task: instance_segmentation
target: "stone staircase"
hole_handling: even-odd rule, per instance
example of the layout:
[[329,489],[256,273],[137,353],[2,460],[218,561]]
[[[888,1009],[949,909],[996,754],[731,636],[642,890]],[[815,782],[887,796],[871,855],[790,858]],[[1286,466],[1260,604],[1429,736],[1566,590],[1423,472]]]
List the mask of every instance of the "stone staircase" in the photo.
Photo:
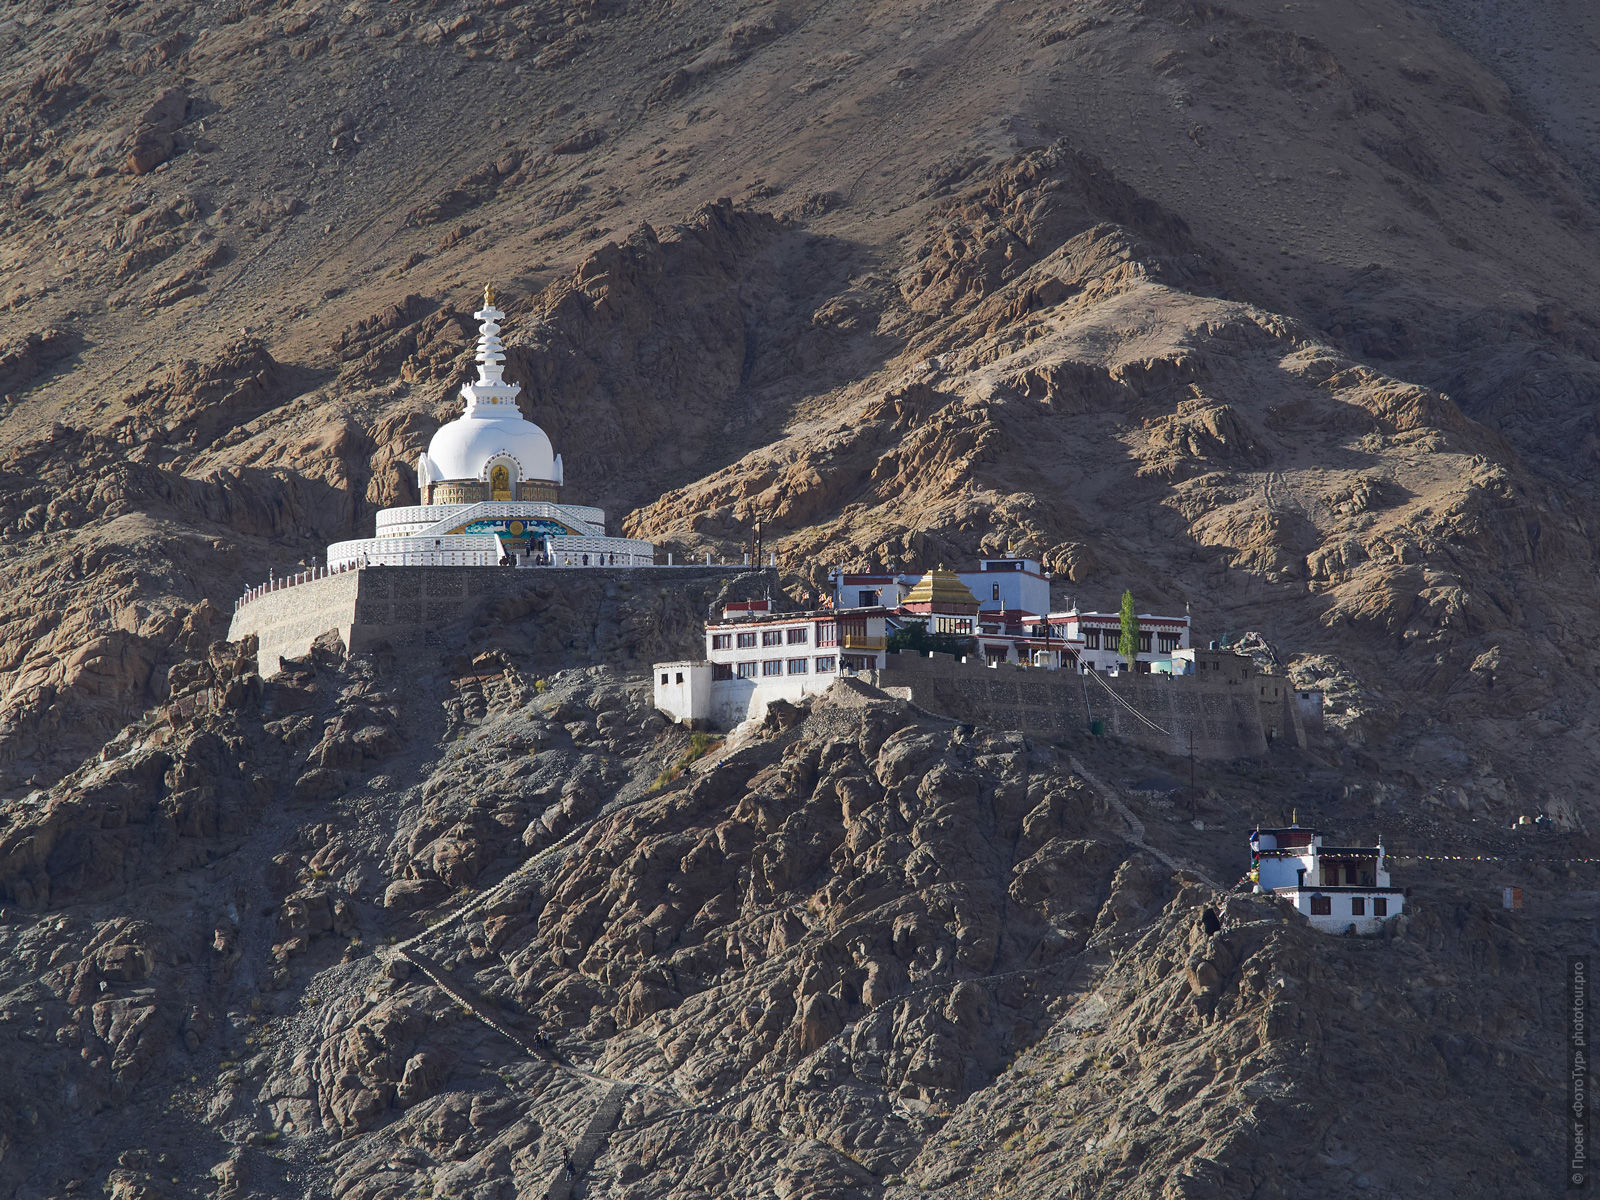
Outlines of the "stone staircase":
[[397,956],[402,958],[420,972],[478,1020],[508,1040],[527,1056],[550,1062],[555,1061],[553,1052],[528,1042],[484,1009],[482,1005],[459,988],[445,971],[415,949],[405,949],[397,951]]
[[546,1200],[570,1200],[575,1183],[589,1170],[619,1119],[629,1086],[625,1084],[613,1084],[608,1088],[570,1154],[570,1170],[566,1164],[557,1168],[546,1190]]
[[1226,891],[1224,887],[1209,876],[1195,863],[1177,858],[1145,841],[1146,832],[1144,824],[1122,799],[1115,789],[1109,786],[1087,770],[1075,755],[1068,759],[1070,767],[1097,791],[1108,805],[1121,816],[1128,827],[1128,832],[1123,835],[1126,841],[1151,855],[1175,872],[1187,872],[1217,891]]

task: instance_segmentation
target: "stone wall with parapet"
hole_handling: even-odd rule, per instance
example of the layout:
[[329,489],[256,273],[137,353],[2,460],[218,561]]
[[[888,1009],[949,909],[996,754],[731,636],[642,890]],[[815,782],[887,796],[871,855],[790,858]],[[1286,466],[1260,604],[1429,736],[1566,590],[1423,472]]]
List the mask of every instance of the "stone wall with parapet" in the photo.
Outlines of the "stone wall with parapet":
[[778,591],[775,571],[711,567],[556,568],[518,569],[503,567],[398,567],[376,566],[330,576],[258,598],[236,612],[228,637],[236,641],[254,633],[258,640],[258,665],[264,678],[281,670],[280,660],[303,657],[320,634],[334,631],[352,654],[391,651],[406,654],[500,650],[549,668],[602,662],[624,667],[644,667],[663,658],[704,658],[704,623],[712,605]]
[[[1266,755],[1269,732],[1302,747],[1306,740],[1286,678],[1249,673],[1241,680],[1155,675],[1092,676],[1004,664],[993,668],[943,655],[924,657],[902,654],[889,656],[887,668],[874,673],[875,685],[932,713],[952,719],[1014,730],[1051,740],[1086,736],[1098,721],[1104,734],[1172,755],[1188,755],[1192,736],[1195,756],[1209,759],[1230,759]],[[1282,692],[1275,701],[1270,694],[1275,682]]]
[[312,643],[322,634],[334,631],[345,645],[349,644],[362,571],[347,571],[267,593],[251,601],[235,612],[229,631],[229,641],[237,641],[253,633],[258,638],[257,657],[259,671],[265,678],[279,673],[281,658],[299,658],[308,653]]

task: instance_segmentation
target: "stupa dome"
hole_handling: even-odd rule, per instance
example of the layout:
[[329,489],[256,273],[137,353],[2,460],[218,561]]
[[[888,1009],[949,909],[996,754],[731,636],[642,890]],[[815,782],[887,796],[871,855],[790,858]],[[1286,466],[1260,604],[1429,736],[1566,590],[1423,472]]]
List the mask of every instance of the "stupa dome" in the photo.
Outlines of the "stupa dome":
[[557,479],[552,443],[540,427],[522,417],[516,405],[503,405],[510,413],[489,415],[480,408],[478,413],[459,417],[441,427],[430,440],[427,455],[435,480],[487,479],[490,463],[500,459],[508,459],[515,464],[517,481]]

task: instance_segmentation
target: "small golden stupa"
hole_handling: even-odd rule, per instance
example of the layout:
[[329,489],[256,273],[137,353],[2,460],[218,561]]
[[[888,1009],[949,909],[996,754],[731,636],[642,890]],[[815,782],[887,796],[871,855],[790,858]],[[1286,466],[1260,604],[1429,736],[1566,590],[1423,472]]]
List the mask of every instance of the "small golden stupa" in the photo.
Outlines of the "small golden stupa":
[[980,606],[979,600],[954,572],[941,565],[921,577],[906,596],[902,606],[911,611],[944,612],[976,612]]

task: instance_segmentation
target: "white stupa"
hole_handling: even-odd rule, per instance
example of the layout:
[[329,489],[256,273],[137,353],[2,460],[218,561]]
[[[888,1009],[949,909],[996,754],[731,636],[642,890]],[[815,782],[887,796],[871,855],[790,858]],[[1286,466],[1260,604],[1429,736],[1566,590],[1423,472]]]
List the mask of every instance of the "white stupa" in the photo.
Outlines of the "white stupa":
[[416,466],[421,505],[381,510],[376,517],[376,537],[338,543],[328,547],[328,567],[335,570],[359,565],[470,566],[503,564],[566,566],[636,566],[654,563],[654,547],[650,542],[605,536],[605,515],[602,509],[563,503],[564,468],[544,430],[524,417],[516,401],[521,386],[504,381],[504,345],[499,336],[504,312],[495,308],[492,288],[486,288],[483,308],[473,315],[481,323],[477,349],[478,379],[462,386],[463,413],[437,431]]

